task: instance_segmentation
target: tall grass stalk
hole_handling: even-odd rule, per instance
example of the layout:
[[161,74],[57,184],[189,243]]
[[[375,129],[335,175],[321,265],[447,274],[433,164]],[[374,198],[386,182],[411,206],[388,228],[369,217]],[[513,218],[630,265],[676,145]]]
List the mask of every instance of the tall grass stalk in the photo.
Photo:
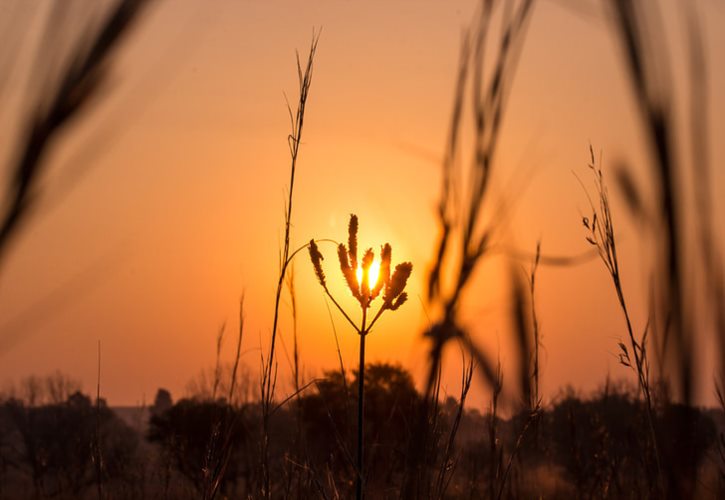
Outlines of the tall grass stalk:
[[514,448],[509,456],[501,478],[496,497],[497,500],[499,500],[503,497],[508,478],[511,472],[513,463],[519,454],[524,440],[529,430],[537,421],[540,414],[540,409],[535,407],[531,412],[523,428],[517,438]]
[[[469,354],[498,399],[500,378],[489,357],[474,341],[460,321],[459,312],[465,290],[484,257],[489,254],[502,226],[500,217],[486,215],[502,208],[491,205],[491,179],[501,167],[496,155],[506,107],[534,5],[534,0],[510,1],[482,0],[477,15],[463,36],[451,120],[442,167],[442,182],[437,212],[440,234],[435,251],[435,258],[428,276],[427,300],[439,316],[423,334],[429,342],[428,366],[422,405],[416,423],[422,437],[411,444],[408,476],[403,488],[403,497],[421,497],[420,475],[424,474],[430,444],[426,439],[425,430],[430,419],[431,407],[438,403],[431,398],[440,371],[445,347],[456,340]],[[463,159],[464,126],[469,118],[472,124],[472,146],[469,157]],[[488,53],[493,21],[496,15],[500,15],[502,24],[492,54]],[[519,345],[519,359],[528,366],[529,357]],[[494,59],[488,64],[490,54]]]
[[540,382],[540,349],[541,345],[540,328],[536,307],[535,295],[536,287],[536,279],[537,273],[541,259],[541,242],[538,241],[529,277],[530,305],[532,322],[533,344],[533,353],[531,381],[532,389],[531,400],[529,404],[531,408],[541,405]]
[[499,483],[503,469],[503,451],[498,445],[498,416],[499,400],[503,385],[503,373],[499,354],[497,358],[496,373],[496,380],[492,390],[490,409],[488,418],[489,458],[488,474],[489,498],[493,500],[496,496],[499,489]]
[[[655,201],[654,207],[645,205],[641,190],[623,168],[619,178],[630,206],[653,231],[657,251],[654,276],[661,281],[656,288],[657,310],[663,327],[661,332],[654,330],[658,356],[662,365],[672,374],[682,400],[691,405],[696,388],[695,355],[695,332],[714,328],[720,348],[720,369],[725,370],[725,317],[722,305],[724,274],[717,241],[712,236],[711,174],[709,165],[707,69],[700,25],[692,2],[682,2],[680,12],[687,43],[684,51],[688,66],[687,78],[689,105],[681,114],[687,118],[685,130],[679,130],[674,89],[673,58],[668,48],[665,23],[658,4],[609,0],[614,32],[623,52],[623,57],[641,121],[645,144],[650,154],[650,179]],[[694,287],[699,276],[704,282],[702,288],[709,296],[704,305],[705,314],[700,314],[694,301]],[[696,230],[694,250],[686,246],[689,218]],[[684,144],[683,136],[690,136],[691,142],[688,150]],[[687,202],[689,197],[695,202],[694,212]],[[693,183],[685,182],[689,173]]]
[[222,324],[218,331],[216,341],[214,376],[211,395],[211,400],[216,400],[218,388],[221,382],[221,373],[222,368],[221,363],[221,352],[223,344],[226,325]]
[[[619,341],[620,352],[619,357],[620,363],[633,369],[637,375],[639,390],[645,401],[650,440],[655,460],[656,473],[653,479],[648,469],[648,482],[656,497],[663,493],[662,472],[658,441],[654,424],[655,419],[650,380],[650,366],[648,358],[647,344],[648,324],[639,340],[635,334],[624,294],[616,243],[614,223],[608,193],[601,166],[601,159],[596,161],[593,149],[590,144],[590,162],[588,166],[593,175],[596,193],[597,206],[587,192],[591,211],[591,218],[584,216],[582,223],[588,233],[586,237],[587,242],[595,248],[605,266],[614,286],[619,304],[625,319],[630,349]],[[634,366],[631,362],[634,357]]]
[[537,429],[537,423],[541,414],[541,401],[539,392],[538,335],[538,321],[534,304],[535,278],[536,272],[540,258],[540,245],[538,244],[531,271],[528,291],[530,295],[529,299],[530,307],[527,309],[527,291],[520,272],[513,268],[512,277],[511,318],[514,324],[515,338],[519,353],[519,387],[522,392],[522,397],[526,410],[527,417],[526,422],[519,434],[514,447],[502,472],[496,496],[497,500],[501,498],[512,469],[513,462],[519,453],[524,439],[531,428]]
[[96,411],[96,422],[93,444],[93,460],[95,468],[96,478],[96,485],[97,495],[99,500],[103,499],[103,458],[100,441],[101,437],[101,406],[100,397],[101,375],[101,343],[98,339],[97,350],[97,376],[96,399],[95,411]]
[[[713,342],[719,346],[720,374],[725,373],[725,311],[722,306],[725,295],[725,276],[720,248],[712,233],[711,179],[709,149],[707,74],[702,28],[698,20],[694,2],[682,2],[677,5],[687,41],[684,51],[688,70],[685,74],[689,92],[688,108],[678,111],[674,88],[674,63],[664,20],[658,2],[633,2],[625,0],[608,0],[615,37],[621,48],[641,123],[645,146],[650,156],[648,187],[652,188],[655,203],[650,207],[626,169],[620,170],[620,183],[634,213],[651,229],[656,251],[653,278],[653,337],[660,368],[676,386],[679,398],[691,405],[698,386],[696,366],[696,333],[713,331]],[[681,474],[676,465],[680,457],[668,454],[662,464],[668,491],[674,496],[692,497],[696,479],[691,471]],[[692,430],[691,425],[681,425],[671,439],[688,439]],[[698,291],[704,291],[708,299],[697,303]],[[686,117],[684,130],[679,127],[678,115]],[[689,225],[695,228],[694,239],[687,233]],[[683,137],[690,137],[689,149],[685,144]],[[694,207],[687,203],[694,199]]]
[[[717,452],[717,459],[720,487],[719,491],[725,491],[725,431],[718,432],[716,448]],[[716,380],[715,383],[715,392],[720,410],[725,414],[725,396],[723,392],[723,383]]]
[[[37,87],[40,91],[20,137],[19,152],[17,159],[10,167],[10,182],[3,196],[0,217],[0,258],[3,256],[12,238],[16,234],[39,199],[38,192],[40,178],[50,164],[48,159],[56,142],[61,139],[64,131],[90,107],[101,92],[108,76],[109,67],[121,43],[141,17],[144,8],[150,4],[152,0],[121,0],[108,11],[97,30],[87,28],[90,33],[83,33],[72,47],[72,53],[67,57],[52,51],[63,45],[56,38],[60,33],[54,25],[50,24],[45,34],[46,42],[43,46],[51,52],[39,54],[38,73],[46,72],[48,67],[54,67],[48,61],[63,59],[68,62],[61,70],[57,78],[50,72],[38,76],[38,80],[44,80]],[[65,9],[69,6],[58,3],[55,9]]]
[[[295,283],[295,268],[293,262],[286,277],[286,283],[290,299],[292,322],[293,344],[293,353],[292,364],[294,391],[296,398],[296,437],[295,441],[297,460],[303,460],[303,431],[302,427],[301,380],[299,354],[298,329],[298,318],[297,299]],[[301,483],[302,479],[299,473],[297,476],[297,486],[298,498],[301,494]]]
[[626,64],[640,114],[643,120],[645,137],[653,158],[652,178],[655,184],[658,207],[654,210],[652,223],[656,224],[661,240],[659,247],[659,274],[665,281],[661,296],[662,309],[666,319],[662,339],[662,360],[669,354],[675,361],[670,365],[675,371],[683,397],[688,403],[692,401],[693,379],[693,333],[686,325],[686,311],[682,260],[683,242],[681,235],[683,217],[680,184],[681,171],[678,165],[672,113],[672,92],[668,58],[664,47],[663,28],[659,22],[660,13],[656,4],[642,5],[622,0],[612,0],[611,4],[618,36],[624,50]]
[[[493,0],[482,0],[478,17],[464,36],[461,52],[451,124],[443,165],[443,180],[438,208],[438,218],[441,229],[434,262],[428,278],[428,300],[439,309],[441,316],[425,333],[431,344],[425,395],[429,397],[445,346],[452,340],[458,340],[470,353],[490,385],[496,386],[496,373],[488,356],[474,343],[464,328],[459,324],[458,313],[462,297],[471,277],[483,258],[490,250],[492,242],[500,229],[499,222],[494,216],[489,223],[484,224],[484,209],[490,206],[492,176],[500,166],[496,160],[496,152],[505,109],[533,7],[533,0],[509,3]],[[460,156],[466,101],[469,96],[473,127],[473,146],[468,172],[462,171]],[[503,21],[491,73],[484,72],[484,63],[491,25],[496,12],[500,12]],[[448,272],[449,259],[455,262],[447,279],[443,279],[444,272]],[[452,284],[448,290],[444,290],[444,282]]]
[[291,160],[288,198],[286,202],[284,242],[280,260],[280,270],[276,290],[274,312],[269,350],[266,361],[263,360],[261,396],[262,402],[262,421],[263,425],[262,434],[262,497],[271,498],[271,487],[269,465],[269,422],[274,396],[276,381],[275,352],[281,296],[285,281],[286,274],[290,261],[290,247],[294,194],[295,177],[303,130],[306,106],[311,86],[313,70],[313,64],[319,38],[317,34],[313,36],[304,70],[297,53],[297,64],[299,87],[299,99],[295,114],[288,105],[292,130],[288,138]]
[[[202,499],[207,500],[213,500],[219,491],[228,467],[233,451],[233,438],[239,427],[240,410],[235,403],[235,393],[241,356],[241,349],[244,331],[244,297],[242,295],[239,306],[239,327],[236,342],[234,360],[230,377],[224,415],[219,421],[215,422],[208,442],[204,464],[202,491]],[[213,393],[215,393],[220,384],[221,373],[215,366],[215,376]],[[222,326],[217,337],[217,357],[218,357],[223,337],[224,328]],[[220,360],[217,359],[217,367]]]
[[455,416],[450,428],[448,437],[445,448],[439,467],[438,475],[435,490],[434,498],[441,499],[445,498],[447,491],[456,469],[457,460],[454,456],[456,438],[464,413],[466,401],[471,388],[475,365],[472,359],[466,361],[465,356],[465,352],[462,352],[461,375],[461,389]]

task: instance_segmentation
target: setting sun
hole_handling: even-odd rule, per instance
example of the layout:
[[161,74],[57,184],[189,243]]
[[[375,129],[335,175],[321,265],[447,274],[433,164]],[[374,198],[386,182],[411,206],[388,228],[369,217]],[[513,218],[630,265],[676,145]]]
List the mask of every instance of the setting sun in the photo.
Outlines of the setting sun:
[[[369,281],[371,287],[377,284],[380,268],[380,260],[376,258],[372,263],[370,268]],[[358,283],[362,283],[362,267],[358,267],[356,271],[356,275]]]

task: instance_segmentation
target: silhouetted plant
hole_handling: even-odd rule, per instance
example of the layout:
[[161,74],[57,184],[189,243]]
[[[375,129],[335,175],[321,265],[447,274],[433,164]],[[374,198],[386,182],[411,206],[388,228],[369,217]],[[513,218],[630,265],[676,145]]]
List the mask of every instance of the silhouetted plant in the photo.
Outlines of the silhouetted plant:
[[[397,310],[407,299],[407,294],[404,290],[413,267],[409,261],[398,264],[391,276],[392,247],[387,243],[382,246],[379,271],[376,283],[370,283],[370,270],[374,260],[374,253],[371,248],[365,251],[361,261],[358,261],[357,241],[358,219],[353,213],[350,218],[348,229],[348,247],[341,243],[338,246],[338,257],[341,271],[348,287],[353,296],[360,304],[362,316],[359,324],[352,320],[329,291],[322,265],[323,257],[313,239],[309,244],[309,253],[317,279],[329,298],[359,335],[358,418],[357,466],[358,472],[356,493],[358,500],[364,497],[364,392],[365,370],[365,340],[374,325],[384,312]],[[382,292],[382,303],[372,319],[368,320],[368,310],[373,302]]]
[[[57,52],[64,44],[56,36],[61,32],[53,24],[56,16],[51,16],[51,22],[46,34],[46,43],[42,46],[50,52],[41,54],[40,62],[59,61],[65,62],[57,76],[47,68],[55,68],[55,64],[37,64],[44,74],[37,75],[42,82],[36,87],[41,90],[35,101],[19,140],[19,153],[17,161],[9,166],[10,181],[2,199],[3,205],[0,221],[0,260],[4,254],[11,239],[17,232],[38,200],[39,180],[49,164],[48,160],[54,145],[73,122],[86,111],[99,94],[107,78],[109,65],[121,43],[141,16],[143,10],[152,0],[121,0],[108,10],[98,28],[84,31],[73,44],[71,54],[66,58]],[[59,3],[54,8],[65,9],[70,7]]]
[[[669,37],[658,2],[649,3],[608,0],[614,31],[622,50],[622,56],[640,120],[644,144],[651,158],[648,184],[654,203],[649,203],[628,169],[622,167],[617,174],[632,213],[651,229],[655,245],[653,273],[654,295],[653,337],[660,366],[672,374],[675,387],[684,402],[691,403],[696,390],[695,349],[695,333],[712,328],[720,348],[719,357],[720,369],[725,371],[725,313],[722,306],[725,290],[722,257],[717,239],[712,237],[711,175],[709,166],[706,68],[701,33],[693,2],[684,2],[678,5],[687,42],[683,47],[688,68],[683,74],[690,93],[687,107],[678,110],[674,89],[673,56],[667,49]],[[707,300],[701,304],[704,314],[696,313],[692,292],[698,288],[707,291]],[[689,224],[696,228],[697,243],[691,248],[685,245]],[[679,114],[687,118],[685,128],[680,128]],[[695,200],[695,211],[690,210],[688,196]],[[691,139],[689,146],[682,138],[687,136]]]
[[290,169],[290,179],[285,210],[285,227],[283,248],[281,252],[279,265],[280,269],[276,288],[274,312],[269,350],[266,361],[263,358],[261,391],[263,427],[262,440],[262,472],[263,478],[262,493],[265,498],[271,498],[269,462],[269,436],[270,416],[273,410],[274,393],[276,388],[277,376],[275,361],[275,352],[278,326],[281,295],[287,276],[287,272],[295,252],[291,252],[291,234],[293,207],[293,197],[296,171],[303,130],[306,106],[312,81],[314,62],[319,36],[313,32],[312,41],[304,70],[297,53],[297,63],[299,90],[299,98],[297,108],[295,112],[288,106],[292,130],[288,137],[291,164]]
[[457,404],[453,401],[456,406],[455,415],[450,425],[448,437],[439,467],[438,475],[434,491],[434,498],[444,498],[453,478],[454,473],[458,464],[458,460],[454,455],[456,437],[464,414],[466,400],[470,391],[474,372],[474,362],[469,359],[467,363],[463,353],[462,358],[461,391]]
[[650,367],[647,348],[647,337],[649,325],[645,326],[644,331],[639,340],[635,334],[624,295],[616,242],[614,224],[607,188],[601,166],[601,159],[597,164],[593,149],[590,144],[590,162],[588,166],[593,174],[597,201],[593,201],[587,191],[591,212],[590,217],[583,217],[582,223],[587,231],[586,241],[596,249],[610,276],[617,295],[617,298],[625,319],[630,349],[622,342],[617,343],[620,349],[619,360],[621,364],[632,369],[637,376],[639,391],[644,396],[648,425],[648,431],[654,459],[655,473],[653,478],[649,468],[646,469],[648,480],[655,493],[661,493],[663,489],[658,441],[654,423],[655,418],[650,381]]
[[[510,3],[492,0],[483,0],[480,6],[480,12],[465,35],[461,51],[453,112],[443,164],[442,186],[438,208],[438,218],[441,230],[428,282],[428,300],[441,311],[441,317],[424,333],[431,343],[426,392],[430,396],[444,348],[452,340],[458,340],[470,353],[491,386],[496,385],[496,375],[494,367],[488,356],[472,340],[458,318],[459,306],[470,278],[490,248],[501,227],[501,211],[487,224],[484,219],[484,209],[497,210],[491,203],[491,178],[500,166],[495,159],[504,114],[519,56],[521,52],[534,2],[530,0]],[[503,23],[499,34],[498,48],[489,77],[484,69],[484,55],[495,11],[501,6]],[[466,100],[469,96],[473,127],[473,144],[470,168],[466,172],[460,165],[461,149]],[[444,286],[450,282],[449,290]]]
[[222,380],[222,373],[220,361],[220,356],[224,335],[224,326],[220,329],[217,337],[216,348],[217,357],[213,374],[213,380],[211,392],[212,399],[205,401],[222,404],[224,411],[217,414],[219,419],[214,422],[208,438],[206,450],[204,456],[202,497],[206,500],[213,500],[222,485],[236,444],[234,438],[242,424],[240,420],[241,412],[241,406],[237,400],[237,395],[235,390],[238,385],[238,373],[240,364],[241,348],[244,331],[244,296],[241,297],[239,309],[239,325],[234,359],[230,367],[229,379],[227,383],[228,391],[224,396],[217,399],[218,390],[226,381]]

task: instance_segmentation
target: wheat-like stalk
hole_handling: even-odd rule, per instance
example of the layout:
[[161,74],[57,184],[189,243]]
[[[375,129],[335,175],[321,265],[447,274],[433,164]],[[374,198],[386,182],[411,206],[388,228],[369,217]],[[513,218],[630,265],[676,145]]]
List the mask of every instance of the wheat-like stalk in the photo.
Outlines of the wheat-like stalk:
[[[360,324],[356,323],[342,307],[329,290],[322,264],[324,259],[314,239],[309,242],[308,249],[316,277],[328,297],[359,335],[358,412],[356,497],[360,500],[364,497],[364,409],[365,338],[385,310],[396,311],[407,299],[407,293],[404,291],[413,268],[411,262],[404,262],[396,266],[391,277],[390,270],[393,248],[387,243],[381,247],[380,271],[374,284],[370,284],[370,270],[375,258],[372,248],[366,250],[361,260],[358,260],[358,217],[352,213],[348,227],[348,245],[338,244],[337,251],[341,272],[352,295],[360,304],[362,318]],[[368,311],[372,303],[384,289],[382,303],[372,320],[368,322]],[[359,268],[361,272],[361,279],[356,275]]]

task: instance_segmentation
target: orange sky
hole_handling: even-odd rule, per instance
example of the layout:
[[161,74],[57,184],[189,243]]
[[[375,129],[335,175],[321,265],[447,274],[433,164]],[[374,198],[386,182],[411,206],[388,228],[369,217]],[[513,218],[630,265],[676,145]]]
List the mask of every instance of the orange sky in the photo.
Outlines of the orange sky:
[[[426,366],[420,335],[427,321],[420,297],[437,234],[434,207],[438,194],[441,155],[448,126],[461,29],[473,13],[475,1],[232,1],[200,2],[169,0],[156,4],[124,48],[107,94],[55,153],[41,208],[13,245],[0,274],[0,382],[59,369],[82,381],[87,391],[95,387],[98,339],[102,350],[102,392],[113,405],[150,401],[160,386],[180,398],[193,375],[214,363],[214,337],[223,321],[235,332],[239,296],[245,292],[244,362],[257,369],[260,343],[266,349],[270,330],[289,163],[286,139],[290,125],[283,94],[295,103],[297,87],[294,51],[306,52],[313,28],[322,28],[295,189],[293,248],[313,238],[344,239],[349,213],[360,216],[360,247],[392,243],[394,262],[409,260],[415,264],[410,300],[399,313],[385,315],[368,341],[369,360],[399,361],[420,376]],[[545,254],[577,254],[587,249],[579,218],[587,203],[572,171],[584,173],[590,140],[607,161],[627,157],[636,165],[644,163],[637,120],[617,49],[597,1],[576,12],[565,6],[576,2],[550,1],[537,4],[513,90],[501,142],[500,159],[512,176],[495,180],[499,188],[516,178],[517,209],[506,244],[531,251],[540,237]],[[544,340],[543,381],[546,398],[568,383],[587,391],[597,387],[608,373],[617,378],[629,375],[616,361],[616,342],[626,334],[613,290],[599,261],[576,267],[541,269],[537,299]],[[481,343],[508,362],[506,259],[493,257],[478,273],[463,315]],[[316,283],[305,253],[296,265],[301,353],[307,377],[337,365],[335,345],[322,291]],[[723,137],[725,70],[723,61],[725,9],[717,2],[702,0],[711,81],[711,137]],[[637,325],[643,325],[641,280],[647,277],[645,252],[619,204],[614,204],[626,286]],[[356,360],[357,337],[333,314],[347,364]],[[456,391],[458,354],[451,350],[447,371],[450,392]],[[282,335],[290,346],[289,306],[285,299]],[[329,275],[335,275],[334,248],[323,246]],[[712,159],[725,158],[725,146],[712,140]],[[711,381],[713,361],[705,356],[702,376]],[[3,116],[0,131],[13,130],[13,113]],[[716,219],[723,228],[725,205],[717,200]],[[724,184],[724,170],[716,168],[713,189]],[[283,348],[279,359],[282,378],[288,376]],[[11,82],[20,89],[24,79],[20,72]],[[711,401],[708,385],[699,400]],[[31,44],[35,31],[29,29],[25,47]],[[231,358],[231,339],[224,354]],[[483,390],[473,402],[482,404]]]

